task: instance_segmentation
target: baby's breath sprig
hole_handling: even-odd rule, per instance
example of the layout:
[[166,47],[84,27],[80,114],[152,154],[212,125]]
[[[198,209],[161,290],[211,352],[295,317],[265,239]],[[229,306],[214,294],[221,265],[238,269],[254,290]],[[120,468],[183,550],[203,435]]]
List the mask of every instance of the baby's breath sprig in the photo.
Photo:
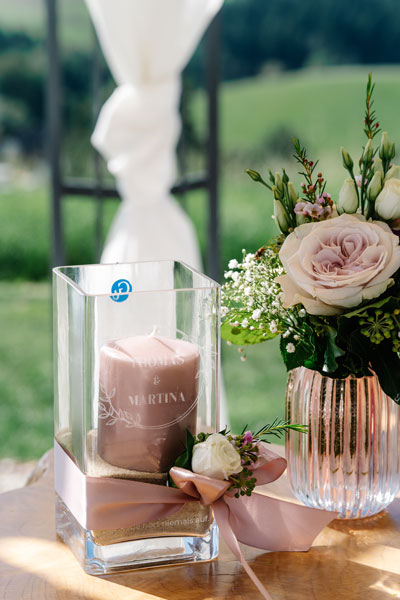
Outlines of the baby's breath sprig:
[[283,308],[280,300],[281,288],[274,280],[284,272],[278,255],[272,247],[263,247],[262,251],[255,254],[243,252],[243,258],[241,263],[234,259],[229,262],[229,269],[225,274],[226,283],[223,287],[222,298],[222,318],[232,325],[252,332],[256,331],[260,336],[267,338],[283,332]]
[[[263,246],[254,255],[243,250],[243,259],[240,264],[235,258],[229,262],[229,269],[225,274],[226,281],[222,290],[222,305],[221,312],[223,320],[222,333],[228,344],[242,346],[262,342],[281,334],[286,341],[287,352],[294,353],[299,343],[306,343],[307,339],[306,326],[306,311],[299,306],[287,309],[283,307],[281,286],[275,281],[277,277],[285,273],[279,258],[279,247],[282,239],[278,238],[268,246]],[[246,356],[241,346],[239,352],[242,361],[246,361]]]

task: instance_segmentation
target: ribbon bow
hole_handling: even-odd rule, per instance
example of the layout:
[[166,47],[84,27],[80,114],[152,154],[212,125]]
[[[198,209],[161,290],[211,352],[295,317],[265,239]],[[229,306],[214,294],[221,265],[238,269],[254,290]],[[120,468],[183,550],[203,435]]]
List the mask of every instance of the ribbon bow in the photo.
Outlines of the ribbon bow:
[[[247,563],[240,548],[238,541],[247,545],[270,551],[301,551],[308,550],[317,534],[335,517],[337,513],[314,509],[275,499],[254,491],[250,496],[233,497],[233,493],[227,492],[231,482],[213,479],[178,467],[173,467],[170,472],[173,481],[182,492],[206,505],[211,505],[221,534],[229,548],[242,565],[264,598],[271,600],[269,593]],[[268,449],[266,443],[260,443],[259,459],[252,469],[258,485],[270,483],[280,477],[286,468],[287,461]]]
[[[63,448],[55,440],[55,489],[81,526],[88,529],[109,529],[131,527],[159,519],[178,512],[186,503],[197,500],[212,507],[219,528],[226,543],[266,600],[272,600],[270,595],[245,560],[238,542],[268,551],[304,551],[309,549],[315,537],[338,513],[315,509],[276,499],[254,491],[250,496],[234,497],[232,492],[227,492],[231,482],[211,478],[177,467],[171,468],[170,473],[178,489],[130,480],[92,477],[84,475]],[[259,443],[259,460],[252,469],[258,485],[267,484],[279,478],[286,468],[286,460],[268,449],[266,443]]]

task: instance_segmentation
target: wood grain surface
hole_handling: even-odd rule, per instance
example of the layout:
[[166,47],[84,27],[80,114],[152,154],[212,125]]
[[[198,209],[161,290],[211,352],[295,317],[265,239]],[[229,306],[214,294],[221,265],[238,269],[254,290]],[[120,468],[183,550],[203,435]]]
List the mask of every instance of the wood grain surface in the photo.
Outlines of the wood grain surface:
[[[56,539],[52,469],[48,467],[46,473],[29,487],[5,493],[0,495],[0,600],[201,600],[234,599],[257,600],[260,596],[240,565],[223,544],[219,558],[212,562],[136,571],[102,578],[85,575],[68,548]],[[388,510],[375,517],[351,522],[335,521],[320,534],[309,552],[269,553],[245,547],[245,555],[251,566],[266,586],[274,600],[359,600],[387,600],[400,597],[400,499],[396,498]],[[287,482],[284,477],[267,489],[273,494],[283,497],[290,495]]]

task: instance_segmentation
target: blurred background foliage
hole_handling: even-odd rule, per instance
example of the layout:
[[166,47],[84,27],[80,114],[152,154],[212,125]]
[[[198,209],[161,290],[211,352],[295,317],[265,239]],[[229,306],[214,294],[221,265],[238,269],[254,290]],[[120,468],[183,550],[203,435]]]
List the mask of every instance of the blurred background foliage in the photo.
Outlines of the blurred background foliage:
[[[362,125],[364,90],[369,69],[377,82],[375,106],[382,129],[400,142],[400,66],[399,22],[400,4],[397,0],[319,0],[227,0],[222,10],[221,35],[220,141],[221,145],[221,267],[232,257],[240,258],[242,248],[254,251],[276,233],[271,216],[272,200],[263,188],[252,183],[243,172],[248,166],[263,171],[286,166],[294,181],[299,182],[292,157],[291,137],[299,137],[328,179],[328,189],[335,197],[345,176],[339,150],[342,144],[356,157],[363,142]],[[3,329],[0,338],[0,456],[37,457],[51,445],[52,425],[50,262],[50,200],[45,155],[46,20],[43,0],[0,0],[0,321]],[[89,137],[94,125],[91,76],[93,32],[83,0],[59,0],[64,126],[62,166],[64,173],[89,177],[94,169]],[[236,349],[223,347],[224,374],[233,430],[247,424],[255,427],[284,413],[285,372],[275,341],[249,350],[247,363],[240,362]],[[200,170],[204,164],[206,109],[204,86],[204,46],[200,46],[184,73],[183,138],[179,151],[180,170]],[[68,264],[95,262],[95,204],[86,198],[68,198],[63,207]],[[181,201],[195,223],[204,257],[206,253],[207,204],[204,192],[188,193]],[[102,101],[110,95],[115,86],[104,61],[101,67]],[[118,204],[110,199],[104,204],[104,236]]]

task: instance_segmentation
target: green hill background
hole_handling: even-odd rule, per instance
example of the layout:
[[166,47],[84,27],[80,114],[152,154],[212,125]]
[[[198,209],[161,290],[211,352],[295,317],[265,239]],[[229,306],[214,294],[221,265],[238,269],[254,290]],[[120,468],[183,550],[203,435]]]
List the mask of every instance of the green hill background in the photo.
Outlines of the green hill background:
[[[314,159],[320,158],[320,168],[328,179],[327,189],[335,197],[345,176],[341,163],[340,146],[344,145],[357,159],[363,142],[362,126],[364,96],[368,67],[334,67],[317,70],[311,69],[224,83],[221,88],[221,241],[223,266],[233,257],[240,258],[242,248],[254,251],[276,233],[271,216],[272,201],[268,191],[250,181],[244,171],[248,166],[264,171],[285,165],[294,181],[299,182],[291,155],[291,135],[299,136]],[[52,444],[51,333],[50,285],[48,281],[26,282],[26,269],[30,270],[31,278],[40,280],[47,271],[50,233],[49,198],[47,189],[42,186],[24,189],[20,177],[11,188],[0,188],[0,273],[3,280],[0,285],[0,321],[3,325],[0,340],[0,394],[2,409],[0,424],[0,456],[38,457]],[[246,424],[256,427],[284,413],[286,372],[280,359],[277,343],[273,341],[249,349],[247,362],[241,362],[236,349],[223,344],[224,377],[233,432]],[[67,201],[65,211],[69,264],[84,263],[93,260],[94,207],[84,199],[75,198]],[[373,67],[373,75],[377,85],[375,106],[382,129],[388,131],[391,138],[400,143],[400,67]],[[204,254],[206,249],[207,208],[205,195],[199,192],[188,196],[182,201],[195,222]],[[200,132],[205,118],[204,94],[197,92],[193,97],[192,113],[195,125]],[[117,204],[111,201],[105,206],[106,226],[111,222]]]

